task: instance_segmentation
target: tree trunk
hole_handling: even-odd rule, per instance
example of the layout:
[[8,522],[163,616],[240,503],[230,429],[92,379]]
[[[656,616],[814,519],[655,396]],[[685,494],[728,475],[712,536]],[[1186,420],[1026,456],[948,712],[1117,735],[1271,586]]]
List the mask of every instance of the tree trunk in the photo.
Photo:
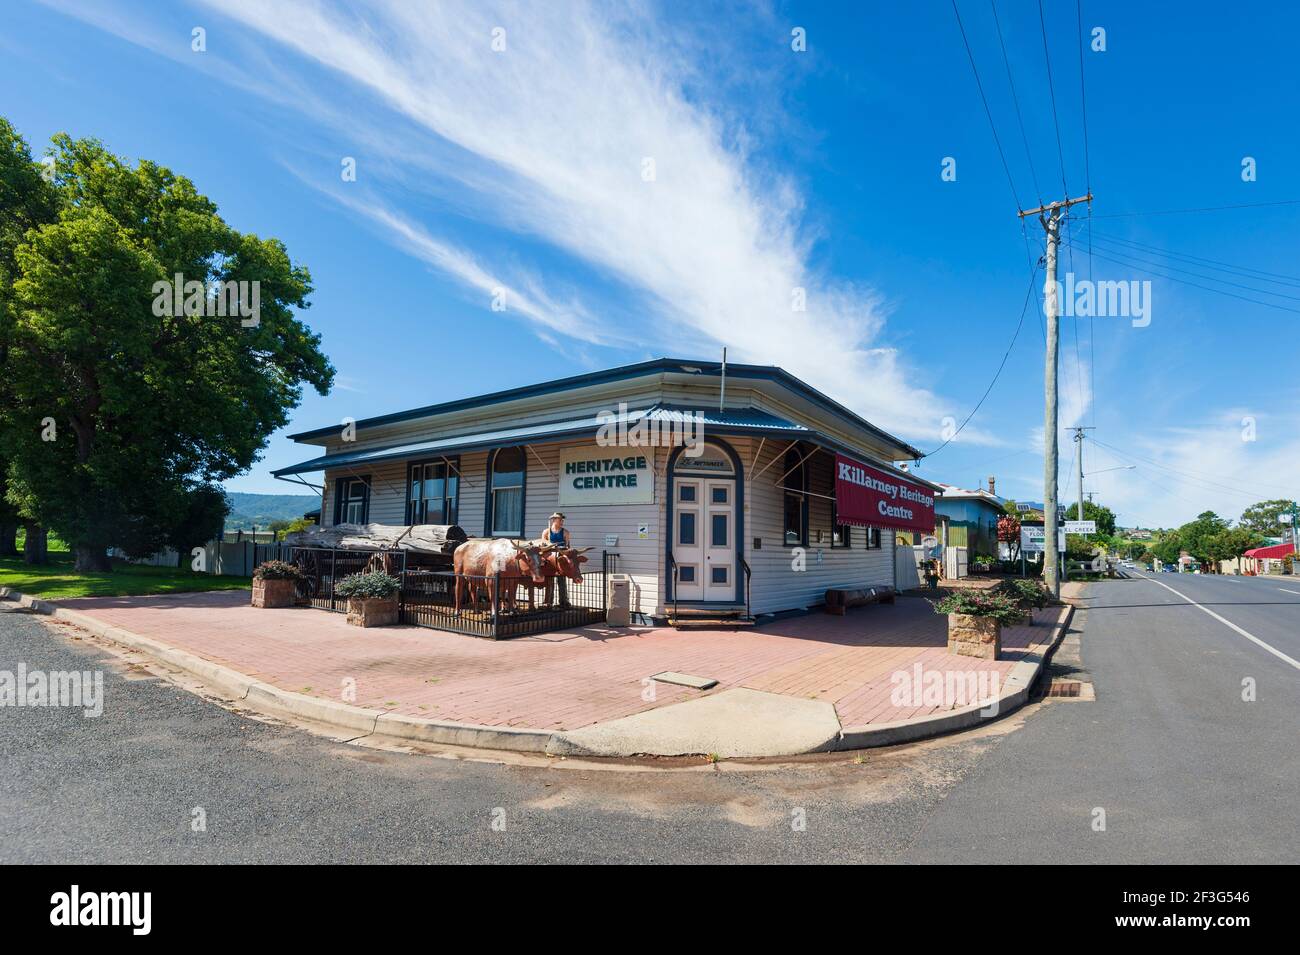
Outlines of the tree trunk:
[[10,557],[17,556],[16,537],[18,526],[17,522],[0,523],[0,557]]
[[24,559],[27,564],[36,565],[43,565],[48,563],[48,552],[47,533],[46,529],[30,521],[24,523],[26,535],[24,549]]
[[74,569],[79,572],[110,572],[112,563],[107,555],[107,548],[103,546],[88,545],[77,545],[75,552],[75,558]]

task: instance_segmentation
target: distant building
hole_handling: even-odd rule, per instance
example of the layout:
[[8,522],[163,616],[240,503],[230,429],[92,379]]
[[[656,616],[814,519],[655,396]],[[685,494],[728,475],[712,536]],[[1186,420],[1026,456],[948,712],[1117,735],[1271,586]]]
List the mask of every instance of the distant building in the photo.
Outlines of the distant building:
[[[970,557],[979,554],[997,555],[997,520],[1005,514],[1005,500],[995,494],[995,477],[988,478],[988,487],[972,490],[938,482],[942,494],[935,502],[936,519],[935,536],[948,547],[967,547]],[[921,534],[914,533],[914,543],[920,543]]]

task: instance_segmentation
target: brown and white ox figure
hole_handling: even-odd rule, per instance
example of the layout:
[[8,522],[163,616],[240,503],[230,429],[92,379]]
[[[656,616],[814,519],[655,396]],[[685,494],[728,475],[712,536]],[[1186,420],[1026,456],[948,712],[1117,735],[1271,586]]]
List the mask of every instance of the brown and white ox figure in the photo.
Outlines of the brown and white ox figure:
[[545,578],[545,594],[544,605],[550,607],[553,601],[556,577],[564,577],[578,585],[582,583],[581,565],[589,560],[585,553],[590,547],[580,549],[554,547],[542,549],[542,567]]
[[503,539],[479,539],[468,540],[456,547],[453,556],[453,565],[456,577],[455,614],[460,614],[463,596],[468,596],[470,605],[475,604],[480,587],[490,596],[498,575],[501,583],[501,592],[498,605],[501,609],[513,609],[516,589],[519,585],[543,586],[546,582],[540,546],[534,543]]

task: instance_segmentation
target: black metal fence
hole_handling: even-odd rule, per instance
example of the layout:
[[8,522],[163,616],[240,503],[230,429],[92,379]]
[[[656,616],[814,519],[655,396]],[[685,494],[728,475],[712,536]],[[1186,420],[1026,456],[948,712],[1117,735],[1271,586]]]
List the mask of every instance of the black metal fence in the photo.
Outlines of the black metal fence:
[[[270,545],[282,548],[262,559],[279,559],[294,563],[304,572],[298,588],[299,601],[318,609],[345,613],[347,600],[334,595],[335,582],[349,575],[365,571],[373,562],[400,580],[400,620],[405,623],[490,639],[503,639],[590,625],[607,619],[607,576],[615,570],[618,555],[603,551],[599,568],[583,572],[581,582],[552,577],[544,587],[497,576],[458,575],[438,566],[422,566],[409,559],[406,551],[367,551]],[[461,589],[460,610],[456,609],[456,587]]]

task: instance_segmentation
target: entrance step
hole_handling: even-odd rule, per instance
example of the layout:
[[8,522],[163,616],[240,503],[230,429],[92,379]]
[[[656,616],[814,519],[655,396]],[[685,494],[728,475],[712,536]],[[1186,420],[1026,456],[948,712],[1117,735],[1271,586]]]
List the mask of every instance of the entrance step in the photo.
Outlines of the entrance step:
[[689,617],[703,617],[744,615],[746,608],[742,605],[729,606],[725,605],[713,605],[706,607],[681,606],[667,610],[670,616]]
[[671,613],[667,617],[669,625],[679,630],[720,629],[728,628],[733,629],[755,626],[755,618],[746,615],[741,611],[734,614],[690,615],[675,615]]

